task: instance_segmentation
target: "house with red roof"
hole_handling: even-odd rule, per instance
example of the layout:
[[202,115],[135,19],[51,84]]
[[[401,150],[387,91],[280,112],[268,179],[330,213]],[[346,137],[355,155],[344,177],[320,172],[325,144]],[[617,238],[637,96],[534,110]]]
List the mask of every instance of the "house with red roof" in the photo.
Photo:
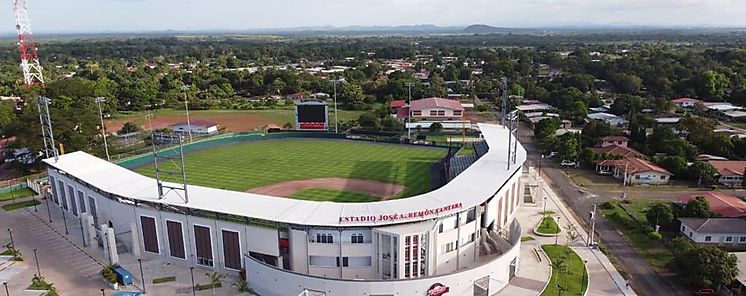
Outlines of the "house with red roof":
[[613,160],[602,160],[597,163],[597,172],[609,174],[618,179],[623,180],[623,184],[638,184],[659,185],[668,184],[672,173],[665,169],[655,165],[645,160],[635,157],[626,157],[628,158]]
[[625,146],[619,146],[613,145],[615,146],[597,147],[592,147],[591,150],[596,154],[604,154],[617,156],[621,156],[622,158],[631,157],[644,158],[645,155],[633,148]]
[[411,104],[407,105],[406,104],[402,105],[403,100],[397,101],[392,101],[391,107],[396,109],[397,118],[402,119],[407,118],[408,114],[415,120],[441,121],[458,120],[462,119],[464,114],[464,108],[459,101],[442,98],[432,97],[433,98],[428,98],[411,101]]
[[712,160],[708,162],[718,171],[718,182],[723,185],[731,187],[740,187],[742,186],[744,170],[746,170],[746,161],[724,160]]
[[683,194],[677,197],[677,200],[682,203],[686,203],[700,196],[704,197],[708,201],[711,211],[717,213],[723,217],[738,218],[746,218],[746,202],[736,196],[722,192],[709,191],[711,192],[700,192]]
[[683,97],[682,98],[678,98],[670,101],[673,103],[679,108],[694,108],[696,104],[701,102],[703,101],[691,98]]

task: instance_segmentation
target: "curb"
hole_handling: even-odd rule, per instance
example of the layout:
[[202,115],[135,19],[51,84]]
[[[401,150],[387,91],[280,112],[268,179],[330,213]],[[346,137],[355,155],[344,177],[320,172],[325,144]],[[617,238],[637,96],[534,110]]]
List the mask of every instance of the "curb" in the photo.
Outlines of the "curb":
[[564,232],[562,228],[560,228],[558,233],[554,234],[542,233],[538,231],[538,229],[543,221],[544,218],[542,218],[533,229],[532,232],[536,235],[543,237],[555,237],[560,235]]

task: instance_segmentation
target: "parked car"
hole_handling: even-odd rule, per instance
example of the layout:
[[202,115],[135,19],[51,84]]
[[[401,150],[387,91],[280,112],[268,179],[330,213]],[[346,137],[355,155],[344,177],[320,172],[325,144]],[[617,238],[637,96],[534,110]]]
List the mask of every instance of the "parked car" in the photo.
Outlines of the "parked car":
[[561,166],[566,167],[577,167],[577,163],[574,161],[568,160],[564,160],[561,162]]
[[554,151],[553,151],[546,157],[550,158],[554,157],[558,155],[558,152]]
[[611,175],[612,173],[611,171],[605,170],[602,170],[598,171],[598,174],[601,175]]

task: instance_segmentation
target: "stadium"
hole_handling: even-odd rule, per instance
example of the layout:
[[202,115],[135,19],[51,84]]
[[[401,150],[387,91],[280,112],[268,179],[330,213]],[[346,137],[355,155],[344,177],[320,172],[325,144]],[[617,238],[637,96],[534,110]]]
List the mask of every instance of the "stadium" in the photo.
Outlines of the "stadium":
[[[521,181],[526,153],[503,126],[479,123],[480,141],[473,143],[474,155],[458,155],[451,149],[409,144],[376,143],[329,133],[272,134],[227,137],[183,145],[186,176],[175,174],[165,176],[152,166],[153,154],[114,164],[83,152],[76,152],[47,159],[52,200],[69,214],[85,221],[83,232],[88,241],[101,244],[112,263],[122,251],[187,267],[194,266],[211,270],[241,273],[258,295],[492,295],[506,286],[518,267],[521,226],[513,219],[523,197],[526,183]],[[183,185],[186,191],[171,190]],[[160,154],[175,153],[173,149]]]

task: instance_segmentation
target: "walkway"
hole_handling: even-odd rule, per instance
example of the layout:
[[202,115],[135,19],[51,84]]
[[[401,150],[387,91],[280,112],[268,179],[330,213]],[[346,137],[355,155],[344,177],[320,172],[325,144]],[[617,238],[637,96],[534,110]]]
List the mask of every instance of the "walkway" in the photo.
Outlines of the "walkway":
[[[545,188],[544,194],[548,197],[547,201],[546,210],[555,212],[554,217],[560,216],[559,223],[563,231],[556,239],[559,244],[566,244],[568,239],[565,233],[568,222],[574,226],[579,235],[577,239],[569,244],[586,263],[589,274],[589,286],[587,295],[620,295],[628,296],[637,295],[633,290],[627,287],[626,282],[602,252],[584,246],[588,235],[578,224],[574,217],[551,189]],[[533,229],[540,221],[542,216],[538,213],[544,210],[539,206],[523,205],[517,214],[517,218],[522,227],[522,236],[532,236],[535,240],[522,242],[519,269],[515,277],[506,288],[501,291],[496,295],[514,296],[519,295],[539,295],[548,281],[551,274],[551,266],[548,258],[541,249],[541,245],[555,243],[555,237],[541,237],[534,234]]]

